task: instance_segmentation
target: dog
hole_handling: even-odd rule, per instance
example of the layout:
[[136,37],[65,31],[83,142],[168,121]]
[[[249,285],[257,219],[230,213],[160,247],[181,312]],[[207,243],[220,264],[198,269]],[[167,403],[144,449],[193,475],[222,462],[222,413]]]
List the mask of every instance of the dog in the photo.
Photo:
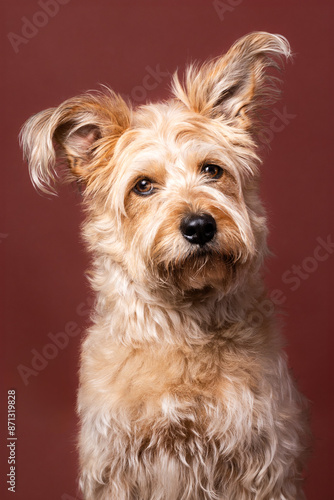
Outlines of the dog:
[[44,192],[54,192],[54,181],[59,177],[76,181],[81,187],[86,216],[82,234],[93,258],[89,277],[96,299],[91,325],[82,344],[78,409],[81,426],[79,441],[81,489],[86,500],[294,500],[303,498],[302,479],[308,447],[307,405],[290,375],[274,313],[269,313],[254,322],[254,311],[266,297],[261,268],[268,253],[266,213],[259,198],[259,136],[265,111],[279,96],[279,80],[275,75],[291,52],[285,37],[257,31],[238,40],[225,55],[202,64],[188,67],[183,78],[173,75],[171,100],[133,108],[111,89],[81,95],[31,117],[22,128],[21,138],[34,186]]

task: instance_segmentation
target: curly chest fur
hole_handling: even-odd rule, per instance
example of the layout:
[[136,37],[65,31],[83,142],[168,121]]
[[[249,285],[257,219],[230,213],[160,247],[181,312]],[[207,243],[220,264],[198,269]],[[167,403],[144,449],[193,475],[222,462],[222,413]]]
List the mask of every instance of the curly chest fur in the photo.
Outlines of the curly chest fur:
[[[275,454],[288,457],[290,450],[284,448],[288,433],[291,440],[296,439],[293,418],[298,414],[297,405],[292,413],[289,392],[294,390],[283,359],[279,357],[268,364],[234,348],[228,343],[210,344],[196,348],[134,349],[119,345],[101,346],[101,342],[86,342],[85,364],[82,373],[79,397],[79,410],[84,417],[80,441],[91,444],[81,458],[84,465],[99,471],[100,484],[106,483],[112,488],[112,477],[119,485],[121,481],[129,495],[123,498],[155,498],[152,493],[142,496],[146,491],[171,491],[170,496],[162,497],[175,500],[183,498],[178,488],[189,488],[188,498],[215,498],[217,492],[227,491],[230,481],[239,483],[238,497],[230,496],[225,498],[243,498],[244,491],[255,481],[268,483],[270,472],[275,465]],[[275,386],[274,380],[279,372],[285,377],[280,388]],[[206,497],[204,492],[207,487],[212,492]],[[102,498],[94,491],[92,498]],[[285,411],[289,404],[289,414]]]

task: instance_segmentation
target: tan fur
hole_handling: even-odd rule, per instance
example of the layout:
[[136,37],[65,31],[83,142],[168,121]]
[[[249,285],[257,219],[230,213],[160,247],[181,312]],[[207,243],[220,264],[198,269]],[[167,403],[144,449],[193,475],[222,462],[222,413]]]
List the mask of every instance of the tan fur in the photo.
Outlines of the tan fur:
[[[32,117],[23,128],[22,139],[34,185],[49,192],[57,175],[54,169],[57,155],[67,167],[66,175],[82,183],[86,216],[83,234],[94,259],[89,275],[96,297],[93,321],[82,346],[78,410],[81,422],[80,443],[81,487],[86,500],[294,500],[302,498],[301,479],[307,446],[305,403],[291,379],[274,317],[264,317],[261,325],[255,327],[250,320],[257,303],[265,297],[260,269],[267,252],[266,240],[267,230],[265,213],[258,196],[258,163],[255,141],[259,110],[272,101],[277,93],[276,81],[268,68],[278,68],[280,57],[290,55],[288,42],[281,36],[255,32],[239,40],[227,54],[198,68],[188,68],[183,84],[175,74],[173,82],[174,97],[169,102],[146,105],[134,110],[112,92],[85,94]],[[213,239],[202,247],[190,243],[181,235],[180,225],[186,214],[209,214],[215,219],[217,231]],[[201,170],[208,163],[224,168],[222,178],[211,179]],[[149,196],[139,195],[135,187],[142,178],[149,179],[154,190]]]

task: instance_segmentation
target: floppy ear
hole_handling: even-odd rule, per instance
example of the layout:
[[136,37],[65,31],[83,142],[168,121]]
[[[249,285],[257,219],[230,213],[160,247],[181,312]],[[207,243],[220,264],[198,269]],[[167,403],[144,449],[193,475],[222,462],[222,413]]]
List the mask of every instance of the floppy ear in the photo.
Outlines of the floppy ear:
[[71,177],[88,184],[100,163],[111,158],[116,141],[129,124],[130,111],[124,101],[109,89],[107,93],[89,93],[67,100],[57,108],[48,109],[33,116],[25,123],[21,131],[20,137],[25,157],[28,161],[31,178],[35,187],[47,193],[54,193],[53,184],[57,177],[57,173],[55,169],[57,158],[63,158],[68,165]]
[[256,32],[247,35],[236,42],[224,56],[209,62],[198,68],[191,66],[187,69],[184,81],[181,84],[176,73],[173,79],[173,90],[176,97],[192,110],[212,118],[222,117],[245,128],[250,128],[255,114],[259,107],[269,104],[276,99],[278,91],[277,84],[277,78],[269,75],[266,70],[271,67],[279,69],[282,57],[287,57],[291,56],[289,42],[282,36],[261,32]]

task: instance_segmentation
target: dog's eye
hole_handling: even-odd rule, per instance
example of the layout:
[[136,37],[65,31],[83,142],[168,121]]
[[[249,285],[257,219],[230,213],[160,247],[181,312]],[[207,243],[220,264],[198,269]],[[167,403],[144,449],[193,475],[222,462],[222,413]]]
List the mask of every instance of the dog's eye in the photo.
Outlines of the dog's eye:
[[220,166],[213,164],[204,164],[201,169],[201,172],[212,179],[219,179],[223,174],[224,170]]
[[153,193],[154,188],[153,184],[151,180],[146,178],[141,178],[143,179],[138,180],[135,186],[134,187],[134,191],[136,194],[143,195],[148,195]]

